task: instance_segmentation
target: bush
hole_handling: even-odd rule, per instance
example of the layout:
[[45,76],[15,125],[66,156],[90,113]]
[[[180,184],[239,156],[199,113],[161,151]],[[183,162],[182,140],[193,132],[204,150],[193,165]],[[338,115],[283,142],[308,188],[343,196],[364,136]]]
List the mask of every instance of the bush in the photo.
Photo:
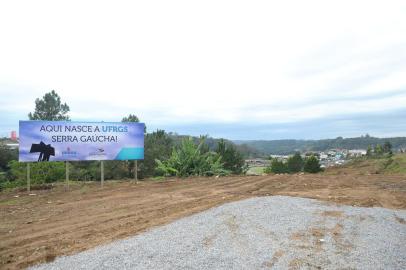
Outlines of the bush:
[[245,161],[241,153],[231,144],[226,144],[225,140],[221,139],[218,143],[217,146],[216,153],[220,155],[223,163],[224,169],[228,170],[235,174],[240,174],[244,173],[248,170],[248,166],[246,166]]
[[286,173],[288,172],[288,169],[287,164],[286,164],[282,161],[277,160],[276,158],[272,160],[271,163],[270,167],[267,167],[264,172],[266,173],[270,173],[269,172],[277,174]]
[[263,171],[265,174],[269,174],[273,172],[272,171],[271,166],[266,166],[268,167],[265,167]]
[[[172,150],[173,146],[173,141],[164,130],[158,130],[150,134],[146,134],[145,139],[145,153],[144,160],[138,162],[140,172],[138,177],[142,178],[146,177],[157,176],[156,166],[157,167],[156,159],[163,160],[167,160],[171,155]],[[132,162],[131,160],[131,164],[135,164]]]
[[221,156],[214,152],[209,151],[207,152],[201,150],[205,148],[204,140],[203,138],[197,146],[193,141],[191,137],[187,139],[183,139],[179,147],[174,147],[171,156],[165,161],[156,160],[158,165],[157,170],[166,176],[177,176],[181,177],[194,176],[200,176],[223,175],[229,174],[229,171],[225,170],[221,161]]
[[7,146],[4,144],[0,142],[0,171],[5,171],[9,170],[9,165],[10,161],[19,159],[18,158],[18,150],[16,149],[11,149]]
[[304,171],[308,173],[316,173],[321,171],[320,164],[319,165],[319,160],[313,155],[307,158],[306,159],[304,165]]
[[289,157],[287,161],[287,166],[289,173],[296,173],[302,171],[304,163],[304,162],[299,152],[294,155]]
[[[31,183],[36,184],[50,183],[61,180],[65,177],[65,164],[62,162],[40,162],[36,163],[31,163],[30,175]],[[12,161],[9,163],[10,169],[10,177],[9,181],[25,181],[27,174],[27,163],[21,163],[17,161]]]

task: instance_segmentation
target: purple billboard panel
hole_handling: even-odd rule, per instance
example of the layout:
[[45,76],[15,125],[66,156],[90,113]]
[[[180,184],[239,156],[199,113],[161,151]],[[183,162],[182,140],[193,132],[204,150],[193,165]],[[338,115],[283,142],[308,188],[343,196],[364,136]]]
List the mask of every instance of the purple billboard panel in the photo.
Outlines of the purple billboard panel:
[[138,160],[144,158],[144,129],[145,125],[142,123],[102,122],[81,122],[59,121],[19,121],[19,161],[24,162],[49,161],[73,161],[96,160]]

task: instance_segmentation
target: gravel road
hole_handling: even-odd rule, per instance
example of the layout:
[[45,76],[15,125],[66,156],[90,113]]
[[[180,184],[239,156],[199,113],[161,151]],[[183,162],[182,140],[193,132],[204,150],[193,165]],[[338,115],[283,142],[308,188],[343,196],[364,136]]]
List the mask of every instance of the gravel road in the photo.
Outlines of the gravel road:
[[254,198],[226,204],[176,221],[170,224],[152,229],[145,233],[70,256],[60,257],[51,263],[36,266],[31,269],[271,269],[406,269],[406,210],[393,210],[382,208],[368,208],[341,206],[310,199],[282,196],[271,196]]

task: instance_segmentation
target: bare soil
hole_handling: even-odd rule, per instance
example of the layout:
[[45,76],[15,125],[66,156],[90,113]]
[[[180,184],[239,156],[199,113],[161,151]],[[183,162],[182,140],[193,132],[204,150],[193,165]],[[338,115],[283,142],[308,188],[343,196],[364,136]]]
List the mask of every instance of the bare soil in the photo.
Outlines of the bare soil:
[[[406,209],[406,177],[402,175],[383,175],[377,174],[363,175],[352,173],[339,174],[250,176],[240,177],[173,179],[159,181],[142,181],[137,184],[128,182],[107,181],[102,189],[97,183],[74,185],[68,192],[61,186],[52,189],[32,191],[33,195],[29,195],[25,192],[0,192],[0,269],[20,269],[34,264],[53,260],[57,256],[72,254],[103,244],[137,234],[155,226],[165,224],[182,217],[228,202],[256,196],[283,195],[306,197],[342,204],[370,207],[375,206],[397,209]],[[323,213],[327,215],[338,215],[341,213]]]

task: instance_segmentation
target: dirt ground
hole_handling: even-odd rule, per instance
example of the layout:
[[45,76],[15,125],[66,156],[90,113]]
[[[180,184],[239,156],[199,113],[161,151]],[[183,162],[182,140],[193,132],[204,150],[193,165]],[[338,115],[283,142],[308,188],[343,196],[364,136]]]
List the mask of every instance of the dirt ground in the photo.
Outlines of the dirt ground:
[[256,196],[285,195],[314,198],[335,203],[369,207],[378,206],[389,208],[406,209],[406,177],[402,175],[384,175],[376,174],[366,175],[329,173],[313,175],[283,175],[210,178],[173,179],[158,181],[145,181],[137,183],[108,181],[102,189],[96,183],[75,185],[67,193],[62,186],[49,190],[37,190],[30,192],[36,195],[29,195],[25,192],[0,193],[0,269],[20,269],[34,264],[53,260],[57,256],[76,253],[93,247],[142,232],[151,227],[164,224],[185,216],[228,202]]

